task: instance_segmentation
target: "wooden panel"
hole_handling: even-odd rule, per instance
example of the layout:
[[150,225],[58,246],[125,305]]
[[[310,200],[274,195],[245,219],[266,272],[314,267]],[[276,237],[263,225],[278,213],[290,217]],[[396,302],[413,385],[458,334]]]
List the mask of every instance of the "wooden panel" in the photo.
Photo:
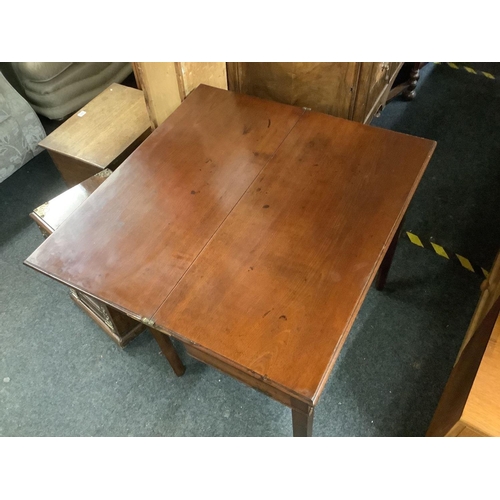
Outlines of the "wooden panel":
[[133,65],[134,73],[139,85],[143,91],[151,123],[153,129],[157,128],[180,104],[199,84],[204,84],[219,88],[227,89],[226,63],[222,62],[134,62]]
[[395,80],[404,63],[402,62],[389,62],[389,80]]
[[341,117],[350,118],[352,113],[353,99],[359,71],[359,63],[306,62],[238,62],[228,64],[228,69],[230,88],[239,92],[284,103],[303,107]]
[[48,151],[57,168],[67,185],[71,188],[81,183],[96,174],[102,171],[102,168],[86,162],[74,157],[59,153],[55,151]]
[[486,437],[485,435],[472,428],[468,427],[464,427],[464,429],[458,435],[458,437]]
[[444,436],[460,421],[479,367],[487,346],[500,309],[500,297],[486,315],[473,335],[453,369],[443,392],[428,430],[426,436]]
[[288,391],[302,401],[315,404],[370,284],[389,245],[435,146],[434,142],[307,111],[285,140],[274,157],[255,181],[195,262],[154,316],[155,323],[182,340],[193,343],[274,386]]
[[390,79],[390,66],[388,62],[377,62],[372,64],[372,76],[368,93],[368,102],[374,102],[378,100],[388,84]]
[[[99,314],[98,314],[85,303],[81,299],[79,296],[74,293],[70,293],[70,297],[75,303],[79,307],[88,315],[92,318],[95,323],[120,347],[124,347],[146,329],[145,325],[135,322],[128,331],[123,331],[119,334],[113,330]],[[122,315],[125,319],[126,316]]]
[[[50,151],[72,157],[90,165],[100,169],[106,168],[132,144],[149,129],[149,121],[142,91],[114,83],[66,121],[39,143]],[[63,174],[63,178],[67,179],[67,175]],[[85,179],[80,179],[75,184],[80,182]]]
[[240,198],[269,160],[302,114],[304,110],[200,85],[192,92],[177,110],[135,150],[96,192],[79,208],[26,260],[26,264],[123,311],[135,318],[152,316],[165,297],[175,285]]
[[180,104],[184,96],[177,79],[177,74],[176,67],[174,62],[135,62],[133,66],[135,77],[143,91],[152,129],[156,129]]
[[[392,86],[403,63],[382,63],[383,67],[377,69],[377,78],[379,78],[376,85],[373,86],[369,95],[366,109],[368,109],[365,116],[363,123],[368,124],[384,108],[390,96]],[[382,74],[378,73],[382,70]]]
[[459,436],[461,432],[465,430],[465,426],[461,421],[457,421],[445,435],[445,437],[457,437]]
[[179,69],[183,86],[184,97],[201,84],[205,84],[214,87],[224,89],[228,88],[227,83],[226,62],[181,62]]
[[463,412],[462,419],[483,434],[490,436],[500,436],[500,344],[499,340],[500,336],[500,319],[497,319],[493,332],[476,375],[466,404]]
[[456,361],[457,362],[467,344],[476,330],[478,326],[494,303],[496,299],[500,296],[500,251],[497,255],[488,278],[482,283],[481,287],[482,293],[466,333]]
[[255,378],[229,364],[190,344],[185,343],[186,350],[192,357],[215,368],[224,373],[231,376],[257,390],[267,395],[285,405],[290,407],[294,406],[292,402],[294,398],[285,392],[279,391],[272,386],[267,384],[265,380]]
[[42,227],[51,233],[55,231],[70,214],[75,210],[106,180],[112,172],[108,168],[104,170],[58,196],[33,210],[37,224],[40,220],[43,224]]
[[378,111],[380,107],[384,106],[392,83],[403,63],[375,62],[371,63],[361,63],[360,76],[358,82],[353,119],[363,123],[369,123]]

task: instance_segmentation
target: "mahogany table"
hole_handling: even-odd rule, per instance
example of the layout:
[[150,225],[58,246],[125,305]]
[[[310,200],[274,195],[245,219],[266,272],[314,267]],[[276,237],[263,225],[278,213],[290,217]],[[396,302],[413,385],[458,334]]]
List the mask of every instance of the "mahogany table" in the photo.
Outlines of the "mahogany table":
[[149,325],[159,342],[171,335],[184,344],[188,353],[292,408],[294,436],[311,435],[313,412],[337,357],[377,270],[384,265],[380,283],[384,282],[395,244],[390,248],[402,218],[435,147],[434,142],[298,108],[200,85],[158,129],[24,262],[30,267],[89,295]]

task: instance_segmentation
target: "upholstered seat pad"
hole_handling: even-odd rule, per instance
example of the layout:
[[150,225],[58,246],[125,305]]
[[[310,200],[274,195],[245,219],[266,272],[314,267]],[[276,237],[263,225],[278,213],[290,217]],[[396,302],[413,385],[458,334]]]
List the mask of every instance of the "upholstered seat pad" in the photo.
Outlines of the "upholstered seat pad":
[[14,67],[24,87],[27,92],[35,93],[41,96],[46,96],[64,88],[71,86],[72,84],[89,81],[89,86],[84,90],[90,90],[92,85],[89,79],[98,79],[105,80],[116,73],[122,67],[127,66],[127,63],[119,63],[99,62],[97,63],[73,63],[60,74],[52,79],[47,81],[33,80],[23,74],[19,69],[19,65],[24,63],[14,63]]
[[68,62],[19,62],[17,65],[17,69],[20,77],[27,80],[38,82],[46,82],[56,77],[74,63]]
[[66,63],[29,63],[13,62],[12,66],[24,91],[25,96],[35,111],[51,119],[59,119],[67,116],[82,107],[112,83],[121,83],[126,77],[132,73],[132,68],[129,62],[88,62]]
[[0,183],[37,154],[41,152],[42,148],[38,146],[38,142],[44,138],[46,134],[38,118],[33,110],[23,98],[0,73]]

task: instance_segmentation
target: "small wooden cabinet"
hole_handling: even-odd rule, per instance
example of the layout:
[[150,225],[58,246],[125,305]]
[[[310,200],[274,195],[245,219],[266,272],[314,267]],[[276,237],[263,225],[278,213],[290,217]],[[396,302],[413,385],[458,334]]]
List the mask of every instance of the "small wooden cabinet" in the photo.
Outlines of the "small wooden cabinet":
[[67,120],[40,142],[40,146],[46,148],[64,180],[70,188],[107,168],[113,170],[121,164],[151,132],[148,114],[142,91],[114,83]]
[[227,67],[229,89],[251,95],[284,103],[310,108],[314,110],[368,124],[372,119],[385,105],[395,79],[404,63],[400,62],[348,62],[344,63],[328,62],[315,63],[311,62],[228,62]]

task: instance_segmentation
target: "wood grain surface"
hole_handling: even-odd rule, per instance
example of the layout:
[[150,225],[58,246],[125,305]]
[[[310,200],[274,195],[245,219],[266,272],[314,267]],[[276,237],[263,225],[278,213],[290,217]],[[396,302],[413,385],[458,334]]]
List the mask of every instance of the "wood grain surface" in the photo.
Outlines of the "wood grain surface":
[[301,109],[201,85],[190,94],[180,107],[134,151],[103,185],[86,201],[26,260],[26,264],[60,281],[108,303],[138,319],[151,317],[271,157],[302,114]]
[[156,129],[181,103],[192,91],[201,84],[209,85],[213,87],[227,89],[226,63],[222,62],[134,62],[132,64],[136,80],[143,92],[151,122],[152,129]]
[[[482,320],[454,366],[440,399],[426,435],[430,437],[457,435],[456,431],[458,427],[467,425],[481,431],[481,427],[473,416],[482,413],[480,400],[489,397],[490,390],[496,391],[496,397],[486,405],[491,409],[499,407],[498,381],[493,377],[498,376],[499,370],[493,365],[499,361],[496,340],[498,334],[492,335],[495,325],[498,321],[500,306],[500,296],[492,306]],[[475,384],[475,380],[482,363],[485,352],[491,341],[493,337],[493,344],[490,353],[495,360],[487,363],[488,367],[479,383],[479,391],[476,391],[476,405],[468,419],[465,417],[466,409],[472,388]],[[496,415],[492,415],[493,421],[487,424],[491,428],[496,424],[497,433],[500,428],[500,424]],[[481,387],[487,387],[486,394],[481,391]]]
[[103,169],[107,167],[138,139],[148,133],[150,127],[148,114],[142,91],[114,83],[86,105],[40,142],[41,146],[49,150],[76,159],[81,162]]
[[347,118],[351,118],[359,72],[360,63],[353,62],[347,63],[326,62],[227,62],[229,89],[247,94],[288,104],[312,108],[313,110]]
[[71,188],[49,201],[34,209],[30,215],[39,225],[50,233],[54,232],[101,184],[113,173],[108,169],[104,169],[78,185]]
[[155,315],[154,322],[182,340],[193,344],[309,403],[315,404],[381,260],[396,230],[435,146],[434,142],[307,111],[302,117],[275,155]]
[[200,85],[184,102],[47,241],[24,262],[28,265],[136,317],[155,322],[154,328],[172,334],[210,362],[236,374],[238,378],[263,390],[295,405],[315,405],[366,293],[394,235],[434,149],[434,142],[231,92]]
[[489,436],[500,436],[500,319],[497,319],[495,326],[478,370],[463,412],[462,420],[483,434]]

